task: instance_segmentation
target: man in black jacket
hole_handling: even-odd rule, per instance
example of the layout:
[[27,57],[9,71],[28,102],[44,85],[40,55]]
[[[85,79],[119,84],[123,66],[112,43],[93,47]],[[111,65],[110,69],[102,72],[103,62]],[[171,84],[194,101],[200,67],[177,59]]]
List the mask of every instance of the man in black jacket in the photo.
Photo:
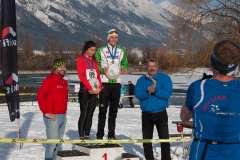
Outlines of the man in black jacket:
[[[132,81],[128,81],[129,87],[129,95],[131,96],[136,94],[134,94],[135,86],[130,82]],[[134,97],[129,97],[130,104],[131,105],[129,106],[133,108],[134,106],[132,99]]]

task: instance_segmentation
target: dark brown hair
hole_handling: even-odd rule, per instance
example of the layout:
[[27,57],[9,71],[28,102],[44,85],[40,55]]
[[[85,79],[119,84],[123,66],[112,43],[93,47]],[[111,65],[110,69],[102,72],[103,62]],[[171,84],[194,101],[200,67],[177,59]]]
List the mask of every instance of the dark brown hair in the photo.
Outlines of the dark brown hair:
[[[86,41],[83,46],[82,49],[82,55],[84,55],[85,51],[92,47],[96,47],[96,45],[94,41],[90,40],[88,41]],[[94,61],[95,62],[97,63],[96,56],[95,58],[95,53],[92,58]]]
[[213,51],[216,57],[220,63],[225,64],[236,64],[240,62],[240,47],[236,44],[233,42],[229,40],[224,40],[215,44]]

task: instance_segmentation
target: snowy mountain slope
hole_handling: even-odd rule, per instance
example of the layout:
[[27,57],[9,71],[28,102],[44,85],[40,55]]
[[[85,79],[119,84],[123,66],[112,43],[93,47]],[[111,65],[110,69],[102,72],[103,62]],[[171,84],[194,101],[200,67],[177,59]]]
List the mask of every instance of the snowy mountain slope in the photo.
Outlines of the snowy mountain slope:
[[92,35],[96,35],[99,37],[106,38],[108,29],[114,28],[119,31],[119,43],[121,46],[132,47],[138,47],[142,44],[145,44],[157,47],[168,33],[172,26],[172,21],[173,15],[169,14],[169,11],[156,4],[151,0],[73,0],[16,0],[17,10],[18,31],[24,32],[29,31],[31,36],[32,37],[42,42],[45,40],[46,35],[58,37],[61,41],[65,42],[69,41],[82,43],[88,39]]
[[179,11],[180,12],[182,12],[184,11],[180,8],[174,5],[173,5],[168,1],[164,1],[160,3],[157,5],[164,9],[168,11],[174,15],[177,15]]
[[[196,21],[200,20],[201,17],[200,14],[188,12],[186,12],[181,8],[175,5],[173,5],[168,1],[164,1],[159,4],[158,5],[162,8],[168,11],[174,15],[177,16],[179,16],[179,13],[182,14],[182,18],[187,19],[193,19],[191,20]],[[207,18],[203,20],[202,23],[203,24],[210,23],[214,20],[211,18]],[[186,14],[183,13],[185,12]]]

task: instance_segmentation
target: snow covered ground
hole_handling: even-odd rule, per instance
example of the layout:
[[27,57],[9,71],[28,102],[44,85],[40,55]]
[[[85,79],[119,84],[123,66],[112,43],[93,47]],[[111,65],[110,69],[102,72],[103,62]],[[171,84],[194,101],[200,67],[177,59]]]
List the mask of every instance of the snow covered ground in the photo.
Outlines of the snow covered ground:
[[[46,139],[45,127],[43,121],[42,114],[39,109],[37,102],[36,101],[32,107],[32,102],[20,102],[21,124],[21,137],[23,138]],[[142,139],[141,124],[141,111],[138,105],[136,108],[124,108],[119,110],[116,125],[116,139]],[[23,144],[21,149],[19,148],[19,144],[0,144],[0,160],[28,160],[32,159],[36,160],[40,160],[44,159],[44,155],[46,144]],[[66,127],[64,139],[78,139],[78,128],[77,126],[80,113],[79,103],[69,102],[68,106],[67,117],[68,121]],[[18,122],[10,122],[6,104],[0,104],[0,115],[1,119],[0,124],[0,138],[14,138],[18,137]],[[203,72],[206,72],[205,69],[199,69],[199,72],[197,73],[189,79],[186,75],[190,74],[176,74],[170,75],[172,80],[174,89],[187,89],[191,82],[201,78]],[[180,120],[180,117],[179,117],[181,106],[170,106],[167,110],[168,114],[169,134],[178,134],[176,125],[171,122]],[[123,147],[123,152],[131,153],[140,157],[140,160],[145,160],[142,144],[121,144]],[[171,156],[173,160],[179,160],[183,159],[181,143],[171,143]],[[94,113],[92,129],[90,135],[92,139],[96,139],[98,110],[97,107]],[[153,147],[155,159],[161,159],[161,149],[159,144],[153,142]],[[135,84],[140,75],[131,75],[123,78],[126,82],[130,79]],[[70,150],[74,149],[74,144],[62,144],[59,150]],[[66,79],[70,78],[73,80],[79,81],[78,76],[69,74]],[[158,140],[158,135],[155,127],[153,138]],[[184,129],[184,133],[191,133],[191,129]],[[106,122],[105,135],[107,135],[107,124]]]
[[[23,138],[46,139],[45,128],[43,121],[42,114],[38,107],[37,102],[34,103],[34,106],[31,106],[31,102],[25,102],[21,104],[21,137]],[[142,139],[141,126],[141,112],[140,108],[124,108],[119,110],[117,119],[116,130],[116,139]],[[21,150],[18,144],[6,144],[0,143],[0,160],[28,160],[32,159],[36,160],[40,160],[44,159],[44,155],[46,144],[23,144]],[[73,102],[69,102],[67,114],[67,123],[65,132],[64,139],[78,139],[78,129],[77,124],[80,113],[79,104]],[[2,106],[0,109],[0,115],[1,119],[0,124],[0,138],[14,138],[18,137],[18,121],[10,122],[7,107]],[[169,118],[169,132],[172,134],[177,133],[177,128],[175,124],[172,124],[172,121],[180,120],[179,116],[180,110],[180,106],[170,106],[167,110]],[[122,144],[123,148],[123,152],[134,154],[139,156],[141,160],[145,160],[144,155],[142,144]],[[183,159],[182,152],[181,143],[171,143],[171,155],[174,160],[179,160]],[[97,126],[98,106],[94,112],[93,123],[90,137],[91,136],[94,140],[96,138]],[[153,145],[154,155],[156,159],[160,159],[161,155],[161,150],[159,144],[154,143]],[[70,150],[74,149],[74,144],[62,144],[59,150]],[[155,128],[153,139],[158,139],[158,134]],[[187,129],[183,129],[185,133],[191,133],[191,130]],[[106,125],[105,135],[107,135],[107,122]]]

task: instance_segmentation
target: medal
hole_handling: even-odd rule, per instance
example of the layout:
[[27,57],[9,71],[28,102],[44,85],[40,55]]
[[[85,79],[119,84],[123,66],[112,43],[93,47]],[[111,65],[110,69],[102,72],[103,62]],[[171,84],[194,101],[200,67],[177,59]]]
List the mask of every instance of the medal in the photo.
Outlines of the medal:
[[107,43],[107,47],[110,54],[112,58],[112,64],[114,64],[114,60],[116,55],[117,47],[117,45],[116,45],[114,53],[114,55],[112,54],[108,46],[108,45]]

